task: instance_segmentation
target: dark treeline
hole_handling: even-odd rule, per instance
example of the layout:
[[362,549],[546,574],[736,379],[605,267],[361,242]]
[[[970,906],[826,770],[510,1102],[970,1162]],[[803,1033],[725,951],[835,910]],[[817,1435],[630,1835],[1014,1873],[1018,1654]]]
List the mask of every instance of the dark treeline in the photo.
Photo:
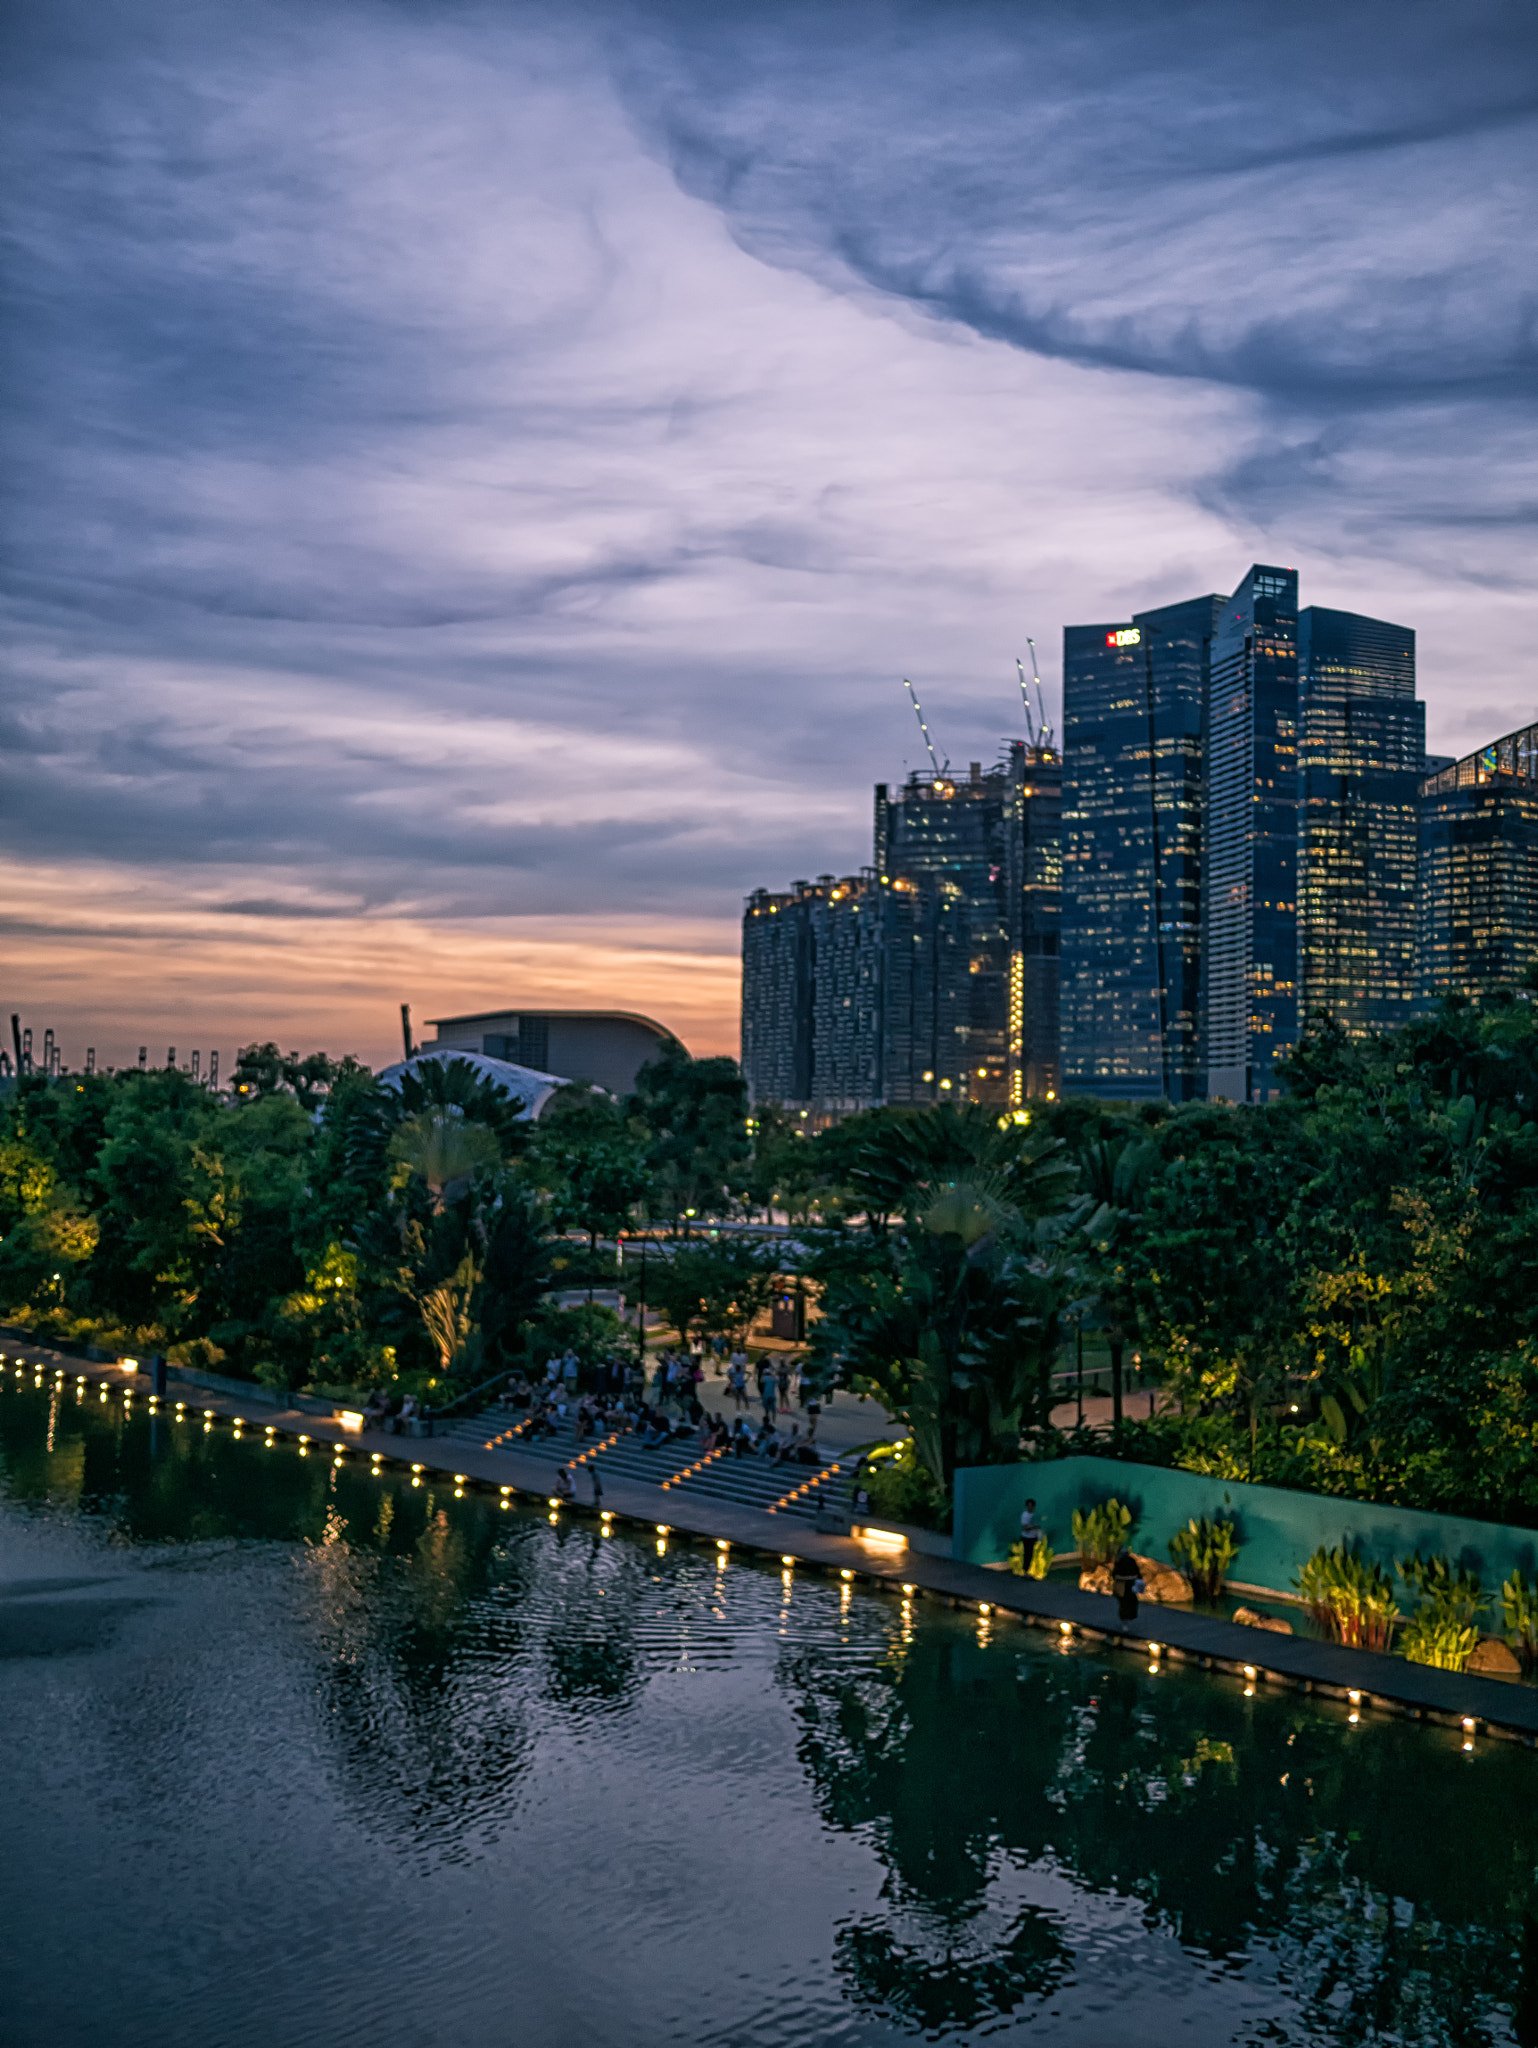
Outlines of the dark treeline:
[[1324,1025],[1289,1063],[1287,1097],[1262,1108],[1037,1104],[1022,1123],[979,1108],[867,1112],[811,1138],[773,1109],[750,1119],[735,1064],[670,1051],[645,1070],[627,1101],[568,1088],[531,1125],[465,1064],[423,1062],[393,1091],[356,1066],[248,1050],[223,1098],[176,1072],[24,1080],[5,1100],[0,1160],[0,1311],[50,1333],[161,1348],[190,1362],[293,1384],[466,1386],[558,1339],[585,1355],[625,1339],[608,1311],[552,1308],[553,1290],[614,1281],[616,1232],[783,1214],[796,1222],[797,1248],[693,1237],[652,1262],[647,1298],[679,1328],[740,1339],[783,1269],[797,1265],[821,1313],[811,1324],[809,1374],[870,1390],[913,1426],[913,1513],[939,1516],[956,1465],[1056,1454],[1088,1443],[1050,1426],[1053,1380],[1081,1327],[1115,1376],[1135,1352],[1165,1392],[1160,1412],[1098,1433],[1095,1448],[1234,1476],[1530,1522],[1538,1512],[1538,1007],[1521,993],[1473,1006],[1454,1002],[1383,1041],[1351,1042]]

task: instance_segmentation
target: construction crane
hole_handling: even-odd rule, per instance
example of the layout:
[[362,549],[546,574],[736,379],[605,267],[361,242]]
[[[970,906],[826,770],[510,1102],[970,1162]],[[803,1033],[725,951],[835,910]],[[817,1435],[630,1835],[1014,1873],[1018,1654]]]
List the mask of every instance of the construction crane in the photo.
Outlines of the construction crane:
[[1022,660],[1017,656],[1017,669],[1024,708],[1027,742],[1033,748],[1051,747],[1053,733],[1046,717],[1044,699],[1033,639],[1027,636],[1027,645],[1032,657],[1032,677],[1036,702],[1033,710],[1030,685],[1028,686]]
[[904,678],[903,683],[908,693],[919,724],[932,765],[935,777],[940,778],[944,773],[938,758],[913,685],[910,679]]

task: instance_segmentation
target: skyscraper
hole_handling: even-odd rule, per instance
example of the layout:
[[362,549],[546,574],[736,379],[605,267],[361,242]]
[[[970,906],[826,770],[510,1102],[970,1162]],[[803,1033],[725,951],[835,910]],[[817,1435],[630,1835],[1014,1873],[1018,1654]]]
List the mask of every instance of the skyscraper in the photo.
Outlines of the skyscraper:
[[1425,765],[1425,707],[1415,699],[1415,637],[1412,629],[1345,612],[1310,606],[1299,614],[1300,798],[1298,913],[1302,1018],[1326,1012],[1353,1035],[1391,1030],[1408,1018],[1414,1002],[1419,800]]
[[743,925],[742,1063],[752,1101],[783,1103],[819,1121],[869,1106],[974,1101],[1010,1106],[1058,1086],[1057,989],[1060,910],[1060,760],[1049,745],[1010,740],[996,768],[911,776],[897,791],[878,784],[875,807],[875,867],[855,877],[798,882],[784,895],[758,890],[746,902]]
[[1212,643],[1205,718],[1206,800],[1202,984],[1208,1097],[1263,1102],[1281,1091],[1275,1068],[1295,1047],[1299,1029],[1297,914],[1298,820],[1298,720],[1297,575],[1291,570],[1256,564],[1220,611]]
[[1427,778],[1421,801],[1417,1002],[1427,1008],[1445,993],[1476,995],[1519,984],[1538,962],[1538,724],[1512,734]]
[[[983,772],[982,763],[972,762],[967,776],[912,774],[897,794],[877,785],[875,855],[877,872],[909,893],[936,899],[934,914],[924,914],[908,937],[910,946],[933,961],[925,997],[915,984],[912,1039],[914,1072],[904,1073],[901,1064],[887,1073],[890,1100],[1008,1100],[1008,1011],[1010,976],[1009,836],[1014,811],[1009,770]],[[933,1018],[932,1030],[924,1024],[924,1002]]]
[[814,971],[812,909],[820,893],[809,881],[799,881],[785,894],[759,890],[749,897],[744,911],[742,955],[741,1063],[751,1102],[806,1105],[812,1093]]
[[987,772],[975,761],[966,776],[913,774],[898,793],[878,784],[875,805],[876,870],[902,898],[891,914],[908,927],[896,946],[921,972],[907,977],[894,956],[886,991],[891,1018],[885,1079],[888,1101],[969,1100],[1009,1105],[1056,1089],[1058,1078],[1057,982],[1059,969],[1061,764],[1052,747],[1009,741],[1003,761]]
[[1202,848],[1202,726],[1211,647],[1222,599],[1210,595],[1135,615],[1133,619],[1065,629],[1062,848],[1062,1083],[1065,1090],[1115,1099],[1190,1099],[1204,1092],[1199,1003]]
[[1060,985],[1062,909],[1062,760],[1051,745],[1010,742],[1009,754],[1014,813],[1007,841],[1012,863],[1007,873],[1010,946],[1008,1069],[1009,1103],[1017,1111],[1027,1099],[1055,1096],[1061,1081]]

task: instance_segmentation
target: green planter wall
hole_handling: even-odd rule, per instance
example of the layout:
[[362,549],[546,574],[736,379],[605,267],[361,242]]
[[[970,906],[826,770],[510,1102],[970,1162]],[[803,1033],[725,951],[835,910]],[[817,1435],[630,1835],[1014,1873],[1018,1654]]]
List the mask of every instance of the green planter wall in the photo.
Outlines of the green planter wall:
[[1237,1582],[1291,1594],[1300,1565],[1319,1547],[1342,1544],[1387,1567],[1413,1552],[1441,1555],[1479,1571],[1488,1596],[1518,1566],[1532,1579],[1538,1572],[1538,1531],[1233,1481],[1103,1458],[1073,1457],[1044,1463],[962,1469],[955,1473],[953,1557],[979,1565],[1003,1561],[1019,1533],[1019,1518],[1027,1498],[1035,1498],[1037,1519],[1057,1552],[1073,1549],[1071,1513],[1115,1495],[1136,1517],[1132,1541],[1138,1551],[1165,1560],[1169,1537],[1192,1516],[1232,1513],[1242,1545],[1230,1576]]

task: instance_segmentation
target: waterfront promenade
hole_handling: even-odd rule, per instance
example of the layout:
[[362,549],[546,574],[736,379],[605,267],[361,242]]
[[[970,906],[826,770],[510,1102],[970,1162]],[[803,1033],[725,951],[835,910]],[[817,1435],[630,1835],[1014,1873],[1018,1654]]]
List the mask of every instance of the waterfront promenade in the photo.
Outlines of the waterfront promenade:
[[[1155,1667],[1182,1661],[1230,1677],[1246,1688],[1285,1686],[1319,1698],[1322,1710],[1352,1717],[1377,1710],[1457,1728],[1470,1743],[1487,1734],[1538,1745],[1538,1687],[1410,1664],[1399,1658],[1263,1631],[1185,1609],[1144,1604],[1136,1622],[1119,1623],[1112,1599],[1053,1582],[1033,1580],[892,1544],[891,1536],[827,1533],[797,1516],[770,1512],[605,1470],[602,1509],[608,1521],[639,1525],[665,1541],[692,1540],[771,1555],[788,1568],[816,1568],[907,1599],[929,1596],[977,1613],[982,1626],[1025,1624],[1052,1631],[1066,1644],[1085,1641],[1139,1655]],[[553,1455],[437,1438],[417,1440],[349,1430],[336,1420],[175,1383],[157,1408],[233,1423],[345,1457],[505,1499],[536,1498],[562,1519],[594,1519],[598,1511],[582,1502],[560,1505],[553,1498],[556,1469],[567,1451],[563,1443]],[[25,1379],[87,1381],[140,1402],[151,1394],[147,1377],[9,1339],[0,1348],[8,1377],[22,1364]]]

